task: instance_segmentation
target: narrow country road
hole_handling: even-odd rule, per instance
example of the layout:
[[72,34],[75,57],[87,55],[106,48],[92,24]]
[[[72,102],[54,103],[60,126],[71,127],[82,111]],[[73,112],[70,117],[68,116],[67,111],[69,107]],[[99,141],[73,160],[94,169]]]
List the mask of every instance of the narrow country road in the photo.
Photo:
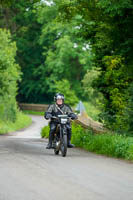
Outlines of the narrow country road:
[[42,126],[48,123],[40,116],[32,116],[33,122],[32,126],[24,130],[13,133],[7,136],[0,136],[0,200],[127,200],[133,200],[133,164],[124,161],[96,155],[76,148],[72,149],[68,149],[67,157],[61,157],[61,155],[54,155],[53,150],[47,150],[46,148],[47,140],[40,138],[40,131]]

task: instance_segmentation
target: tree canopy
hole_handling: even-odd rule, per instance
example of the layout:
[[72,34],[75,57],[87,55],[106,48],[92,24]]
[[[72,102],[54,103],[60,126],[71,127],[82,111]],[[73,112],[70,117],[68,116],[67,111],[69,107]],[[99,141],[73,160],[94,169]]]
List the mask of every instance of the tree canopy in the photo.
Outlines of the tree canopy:
[[130,0],[99,0],[58,0],[48,1],[36,0],[32,1],[16,0],[12,0],[11,5],[10,2],[6,4],[2,3],[0,7],[1,13],[0,23],[2,28],[10,29],[12,40],[15,41],[18,49],[16,59],[20,66],[23,74],[21,83],[19,83],[19,92],[17,99],[22,102],[46,103],[51,102],[54,94],[56,90],[61,89],[60,84],[62,83],[67,90],[71,90],[72,95],[76,102],[78,98],[87,100],[99,98],[103,105],[100,118],[108,127],[120,131],[132,131],[132,113],[131,109],[133,106],[133,60],[132,56],[133,48],[133,38],[132,34],[133,24],[133,2]]

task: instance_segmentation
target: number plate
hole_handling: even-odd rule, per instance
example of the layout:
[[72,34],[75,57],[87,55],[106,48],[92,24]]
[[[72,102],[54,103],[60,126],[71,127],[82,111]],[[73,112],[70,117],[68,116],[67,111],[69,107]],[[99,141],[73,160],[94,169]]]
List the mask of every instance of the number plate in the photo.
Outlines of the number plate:
[[61,122],[62,124],[66,124],[67,120],[68,119],[63,119],[62,117]]

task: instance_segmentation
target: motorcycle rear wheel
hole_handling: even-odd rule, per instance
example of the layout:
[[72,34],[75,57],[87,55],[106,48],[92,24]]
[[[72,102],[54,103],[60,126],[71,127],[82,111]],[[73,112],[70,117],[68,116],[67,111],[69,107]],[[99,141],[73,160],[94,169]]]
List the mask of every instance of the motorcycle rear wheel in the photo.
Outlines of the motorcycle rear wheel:
[[55,149],[54,150],[55,155],[58,155],[59,154],[59,150]]

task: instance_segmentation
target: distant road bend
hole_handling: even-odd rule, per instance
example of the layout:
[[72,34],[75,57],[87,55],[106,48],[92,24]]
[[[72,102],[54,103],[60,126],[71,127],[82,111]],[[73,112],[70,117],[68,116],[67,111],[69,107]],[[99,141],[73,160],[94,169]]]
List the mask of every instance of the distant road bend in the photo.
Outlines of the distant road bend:
[[72,149],[68,149],[67,157],[62,157],[61,155],[55,156],[52,150],[48,150],[45,148],[48,140],[41,139],[40,134],[41,127],[47,124],[47,123],[42,116],[32,116],[33,122],[32,126],[24,130],[5,136],[0,136],[0,200],[127,200],[133,200],[133,164],[120,160],[99,156],[77,148]]

